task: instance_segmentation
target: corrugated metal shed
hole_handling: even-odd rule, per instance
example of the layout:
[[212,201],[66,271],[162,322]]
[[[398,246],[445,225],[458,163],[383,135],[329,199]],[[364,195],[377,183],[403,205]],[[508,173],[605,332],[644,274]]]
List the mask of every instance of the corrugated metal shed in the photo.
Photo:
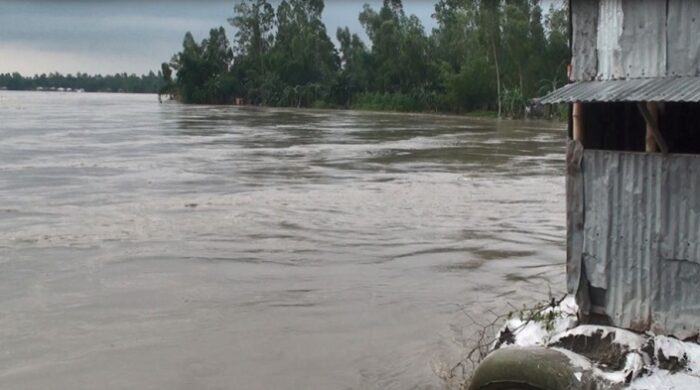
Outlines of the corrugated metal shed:
[[584,150],[581,165],[583,204],[583,228],[568,236],[569,246],[581,246],[580,250],[573,251],[582,257],[571,257],[567,261],[583,265],[582,281],[569,279],[569,288],[578,294],[582,288],[598,292],[587,297],[594,306],[602,307],[613,325],[639,331],[650,330],[683,338],[700,334],[700,255],[700,158],[694,155],[672,155],[596,150]]
[[[587,146],[618,150],[585,149],[579,141],[571,141],[567,151],[567,290],[576,296],[584,320],[598,320],[597,315],[604,315],[612,325],[638,331],[651,331],[684,339],[700,334],[700,165],[700,155],[641,153],[620,150],[642,150],[646,126],[632,105],[592,105],[590,110],[585,110],[587,128],[584,137],[578,136]],[[700,0],[571,0],[572,43],[571,78],[574,82],[540,99],[541,103],[649,102],[700,103]],[[681,146],[698,141],[697,119],[694,106],[667,104],[664,111],[664,137],[674,140],[675,150],[698,150]],[[639,137],[641,145],[630,141],[631,136]]]
[[[663,78],[593,81],[576,82],[565,86],[551,93],[539,101],[544,104],[572,102],[634,102],[643,101],[666,102],[700,102],[700,77],[669,77]],[[700,34],[697,40],[700,41]]]

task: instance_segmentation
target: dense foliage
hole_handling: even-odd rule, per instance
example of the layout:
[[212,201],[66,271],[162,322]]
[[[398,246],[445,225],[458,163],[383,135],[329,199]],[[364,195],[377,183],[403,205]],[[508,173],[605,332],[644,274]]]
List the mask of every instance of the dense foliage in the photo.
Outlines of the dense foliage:
[[12,73],[0,74],[0,86],[10,90],[35,90],[39,89],[48,90],[59,88],[77,90],[81,89],[87,92],[119,92],[142,93],[158,93],[165,84],[162,73],[155,74],[151,72],[146,75],[138,76],[134,74],[129,75],[125,73],[112,75],[90,75],[82,73],[64,75],[57,73],[36,75],[32,77],[24,77],[18,73]]
[[237,29],[231,45],[223,28],[212,29],[208,38],[198,44],[189,32],[185,37],[182,52],[175,55],[170,63],[163,64],[163,72],[170,67],[175,70],[175,78],[166,75],[168,86],[164,89],[183,102],[229,104],[235,101],[258,105],[302,107],[348,107],[379,110],[464,112],[479,110],[514,116],[521,115],[528,99],[550,91],[565,82],[568,51],[567,9],[550,8],[544,16],[538,0],[439,0],[435,6],[436,28],[428,35],[417,16],[405,14],[401,0],[385,0],[378,11],[366,4],[358,16],[370,42],[365,41],[345,27],[336,32],[338,47],[333,44],[322,21],[324,0],[284,0],[275,9],[268,0],[240,0],[229,23]]

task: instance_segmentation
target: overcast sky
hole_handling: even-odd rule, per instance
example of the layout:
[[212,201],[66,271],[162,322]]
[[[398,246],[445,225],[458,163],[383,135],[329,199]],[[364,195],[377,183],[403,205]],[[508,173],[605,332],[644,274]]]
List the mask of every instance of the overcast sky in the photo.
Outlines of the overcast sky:
[[[183,37],[186,31],[191,31],[198,41],[204,38],[211,27],[226,26],[229,38],[233,38],[234,30],[225,20],[233,15],[233,6],[237,0],[28,0],[0,0],[0,73],[17,71],[23,74],[47,73],[57,71],[64,73],[109,73],[124,72],[140,74],[159,69],[161,63],[170,59],[173,54],[180,50]],[[357,18],[365,2],[377,7],[382,0],[326,0],[324,19],[330,36],[334,38],[337,27],[346,25],[359,34],[362,30]],[[404,0],[406,12],[416,14],[422,20],[428,32],[435,25],[430,16],[433,10],[433,0]]]
[[[182,39],[186,31],[191,31],[198,41],[207,36],[210,28],[225,25],[230,40],[236,31],[226,22],[233,14],[233,5],[240,0],[0,0],[0,73],[19,72],[26,75],[58,71],[62,73],[113,73],[122,72],[142,74],[159,69],[162,62],[167,61],[181,48]],[[366,39],[358,20],[363,4],[368,3],[378,10],[383,0],[326,0],[324,18],[329,34],[335,41],[336,28],[346,26]],[[403,0],[406,13],[418,15],[428,34],[436,24],[432,18],[435,0]],[[565,0],[542,0],[542,7],[546,11],[552,3],[560,3]],[[275,6],[282,0],[270,0]]]

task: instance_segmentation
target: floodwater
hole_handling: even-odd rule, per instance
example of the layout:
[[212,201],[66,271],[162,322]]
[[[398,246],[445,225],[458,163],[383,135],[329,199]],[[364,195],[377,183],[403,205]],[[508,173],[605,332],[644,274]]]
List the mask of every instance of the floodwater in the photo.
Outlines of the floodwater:
[[0,389],[358,389],[440,388],[443,384],[434,372],[458,362],[479,322],[496,313],[562,293],[565,273],[564,133],[562,124],[532,121],[521,122],[444,116],[197,106],[158,103],[155,96],[0,92]]

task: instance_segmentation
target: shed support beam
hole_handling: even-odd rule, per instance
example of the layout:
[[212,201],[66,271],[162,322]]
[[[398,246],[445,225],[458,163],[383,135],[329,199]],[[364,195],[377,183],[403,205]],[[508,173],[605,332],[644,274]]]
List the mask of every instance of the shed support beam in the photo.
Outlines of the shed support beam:
[[573,127],[572,132],[573,140],[583,144],[585,133],[583,113],[583,103],[577,102],[573,104],[573,114],[572,112],[573,119]]
[[656,152],[658,146],[664,154],[668,154],[668,147],[658,127],[658,107],[656,103],[652,102],[646,102],[648,103],[639,102],[638,107],[640,112],[644,118],[646,123],[646,152]]

